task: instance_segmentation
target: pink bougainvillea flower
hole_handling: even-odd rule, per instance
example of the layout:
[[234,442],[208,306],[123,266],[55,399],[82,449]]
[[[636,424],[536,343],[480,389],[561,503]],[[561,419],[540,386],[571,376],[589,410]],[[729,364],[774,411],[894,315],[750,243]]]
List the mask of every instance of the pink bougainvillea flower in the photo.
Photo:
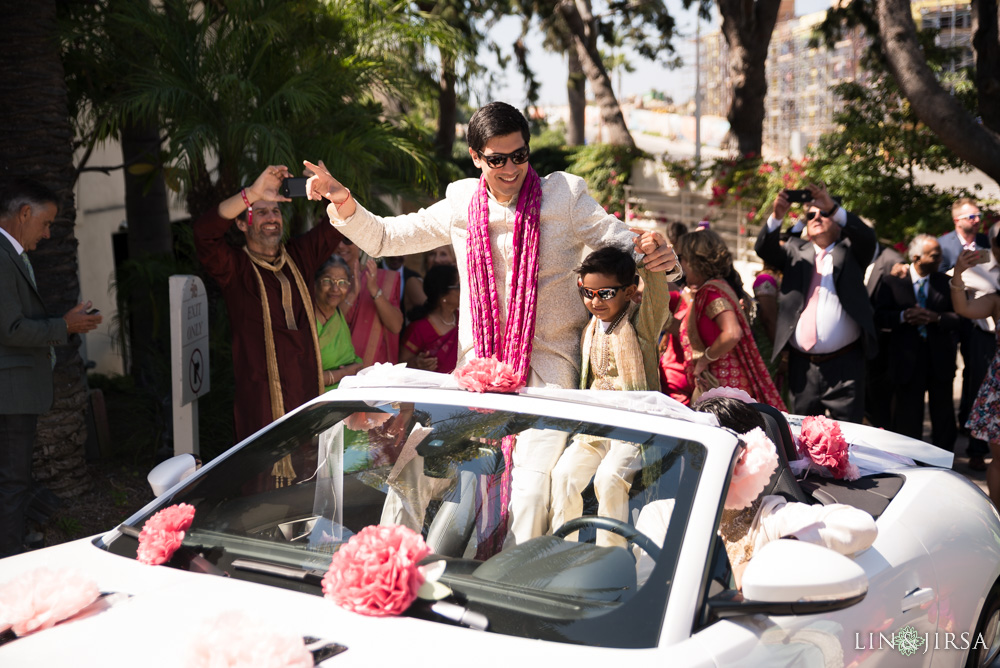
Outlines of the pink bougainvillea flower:
[[305,646],[302,637],[278,632],[260,620],[251,619],[238,611],[230,611],[209,622],[195,638],[188,651],[184,665],[190,668],[311,668],[314,664],[313,656]]
[[837,422],[824,416],[810,416],[803,418],[799,438],[798,449],[801,454],[817,465],[827,468],[834,478],[852,480],[859,478],[859,471],[849,460],[849,446]]
[[57,570],[41,567],[18,576],[0,587],[0,632],[11,629],[18,637],[49,628],[74,615],[98,599],[100,592],[95,582],[78,571],[72,570]]
[[426,577],[418,563],[431,552],[419,534],[404,526],[370,525],[349,539],[347,544],[334,554],[329,568],[322,582],[324,596],[348,610],[371,616],[389,616],[398,615],[405,611],[415,599]]
[[735,467],[724,505],[726,509],[741,510],[751,505],[763,491],[778,465],[777,451],[774,444],[759,427],[741,436],[746,445]]
[[726,397],[739,400],[748,403],[758,403],[755,399],[744,390],[729,386],[720,386],[708,390],[701,394],[696,402],[696,404],[711,398],[720,397]]
[[149,565],[159,565],[167,562],[182,543],[186,532],[191,526],[195,513],[195,507],[183,503],[170,506],[159,511],[148,519],[144,524],[139,536],[139,545],[137,553],[137,560],[141,563]]
[[523,386],[523,382],[517,376],[512,366],[493,357],[488,358],[473,358],[460,368],[456,370],[453,374],[460,387],[468,391],[483,392],[513,393]]

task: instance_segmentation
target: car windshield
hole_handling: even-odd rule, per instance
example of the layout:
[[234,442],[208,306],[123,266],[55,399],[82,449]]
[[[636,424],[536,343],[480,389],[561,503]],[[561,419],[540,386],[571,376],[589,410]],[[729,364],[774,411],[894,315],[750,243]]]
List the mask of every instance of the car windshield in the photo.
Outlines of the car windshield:
[[[197,510],[182,553],[172,559],[171,566],[196,568],[321,595],[319,584],[334,552],[363,527],[381,524],[403,524],[422,534],[433,554],[427,561],[446,560],[442,581],[463,605],[486,616],[491,632],[585,644],[626,647],[656,646],[683,534],[707,450],[699,442],[631,429],[543,415],[432,403],[328,401],[309,405],[224,456],[144,516],[131,521],[137,531],[150,513],[168,504],[189,503]],[[574,481],[553,472],[551,483],[526,460],[529,453],[553,452],[560,460],[573,452]],[[510,528],[534,512],[547,525],[554,510],[558,519],[544,535],[510,536]],[[135,558],[138,543],[133,530],[109,544],[110,551]],[[621,499],[614,513],[601,513],[616,493]],[[555,502],[549,507],[549,489]]]

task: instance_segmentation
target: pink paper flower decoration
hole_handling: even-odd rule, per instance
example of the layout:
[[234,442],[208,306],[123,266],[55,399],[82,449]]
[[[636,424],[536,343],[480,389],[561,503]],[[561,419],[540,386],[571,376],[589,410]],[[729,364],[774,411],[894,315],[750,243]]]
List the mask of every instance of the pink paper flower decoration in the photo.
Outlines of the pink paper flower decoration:
[[837,422],[824,416],[811,416],[803,418],[799,438],[798,449],[800,453],[818,466],[826,467],[834,478],[852,480],[859,478],[859,471],[849,460],[849,447]]
[[419,534],[404,526],[377,525],[367,527],[351,537],[347,544],[333,555],[329,569],[322,581],[324,596],[348,610],[371,616],[388,616],[399,615],[407,609],[416,597],[418,590],[426,578],[418,562],[431,552]]
[[344,419],[344,426],[348,429],[355,431],[367,431],[380,426],[393,416],[393,413],[375,412],[357,412],[350,415]]
[[460,387],[468,391],[483,392],[513,393],[523,386],[523,382],[519,378],[512,366],[493,357],[488,358],[474,358],[468,361],[465,365],[453,372],[454,376]]
[[18,637],[49,628],[74,615],[98,599],[100,592],[94,581],[76,570],[57,570],[41,567],[18,576],[0,587],[0,632],[11,629]]
[[185,533],[192,523],[195,513],[195,508],[188,504],[176,504],[163,509],[152,516],[145,523],[139,537],[139,545],[137,553],[137,560],[141,563],[149,565],[159,565],[167,562],[175,551],[181,546]]
[[696,403],[700,403],[708,399],[716,397],[726,397],[736,399],[748,403],[758,403],[755,399],[744,390],[729,386],[721,386],[709,389],[699,396]]
[[209,623],[197,636],[190,647],[183,665],[189,668],[310,668],[314,665],[313,656],[305,646],[302,637],[279,633],[261,621],[251,619],[239,612],[234,611],[222,615]]
[[758,426],[740,437],[747,444],[735,467],[725,502],[725,509],[741,510],[751,505],[763,491],[778,465],[778,458],[775,445]]

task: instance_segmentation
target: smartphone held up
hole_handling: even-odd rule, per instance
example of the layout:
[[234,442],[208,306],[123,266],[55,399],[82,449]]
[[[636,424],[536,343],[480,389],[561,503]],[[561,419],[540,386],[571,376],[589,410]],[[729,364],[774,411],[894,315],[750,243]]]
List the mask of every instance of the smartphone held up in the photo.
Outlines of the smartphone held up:
[[814,199],[811,191],[807,189],[786,189],[785,192],[786,198],[789,203],[806,203],[811,201]]
[[279,192],[282,196],[292,198],[303,197],[307,197],[306,184],[308,180],[306,177],[293,177],[284,179],[280,187]]

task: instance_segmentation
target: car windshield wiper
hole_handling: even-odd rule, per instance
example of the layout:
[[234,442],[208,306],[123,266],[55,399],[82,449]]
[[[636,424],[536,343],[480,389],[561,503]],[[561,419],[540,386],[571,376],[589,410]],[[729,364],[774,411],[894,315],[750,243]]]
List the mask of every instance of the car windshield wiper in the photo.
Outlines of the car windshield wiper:
[[291,580],[305,582],[309,584],[320,585],[325,571],[285,565],[256,559],[242,558],[233,559],[231,566],[235,569],[265,574]]

